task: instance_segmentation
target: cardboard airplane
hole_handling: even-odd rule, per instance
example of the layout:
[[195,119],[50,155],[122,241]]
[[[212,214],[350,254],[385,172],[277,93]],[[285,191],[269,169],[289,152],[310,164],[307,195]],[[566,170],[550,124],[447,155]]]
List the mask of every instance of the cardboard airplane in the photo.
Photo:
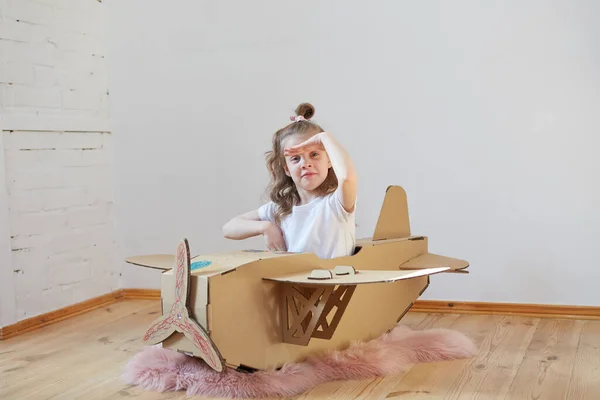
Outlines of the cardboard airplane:
[[164,270],[161,281],[162,315],[152,323],[142,340],[147,345],[162,343],[164,347],[201,358],[216,371],[222,371],[227,367],[250,371],[280,367],[325,350],[345,348],[351,341],[374,339],[395,326],[429,285],[431,274],[466,271],[469,262],[428,253],[427,236],[411,236],[406,193],[401,186],[389,186],[387,190],[373,237],[357,241],[353,255],[331,259],[321,259],[313,253],[296,253],[249,250],[199,255],[191,258],[187,239],[180,242],[175,256],[162,254],[128,257],[127,263]]

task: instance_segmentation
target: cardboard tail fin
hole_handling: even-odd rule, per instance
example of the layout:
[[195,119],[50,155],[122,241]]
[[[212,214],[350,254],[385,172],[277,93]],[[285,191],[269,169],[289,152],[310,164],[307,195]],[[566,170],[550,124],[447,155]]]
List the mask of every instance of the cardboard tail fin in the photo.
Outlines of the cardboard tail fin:
[[383,203],[373,236],[372,240],[398,239],[410,236],[410,226],[406,191],[400,186],[389,186],[386,191],[385,197]]

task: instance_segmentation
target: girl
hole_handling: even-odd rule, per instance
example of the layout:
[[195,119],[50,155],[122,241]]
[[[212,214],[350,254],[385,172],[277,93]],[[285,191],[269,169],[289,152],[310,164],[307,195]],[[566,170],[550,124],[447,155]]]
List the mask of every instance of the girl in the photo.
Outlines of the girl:
[[273,137],[273,149],[266,153],[267,165],[271,178],[268,190],[271,201],[257,209],[235,217],[223,226],[223,233],[226,238],[239,240],[263,234],[268,249],[272,251],[312,252],[321,258],[331,258],[352,255],[355,244],[355,207],[357,191],[357,179],[353,162],[345,150],[330,133],[324,132],[320,126],[309,121],[316,111],[311,104],[303,103],[296,108],[296,117],[289,117],[293,122],[276,132]]

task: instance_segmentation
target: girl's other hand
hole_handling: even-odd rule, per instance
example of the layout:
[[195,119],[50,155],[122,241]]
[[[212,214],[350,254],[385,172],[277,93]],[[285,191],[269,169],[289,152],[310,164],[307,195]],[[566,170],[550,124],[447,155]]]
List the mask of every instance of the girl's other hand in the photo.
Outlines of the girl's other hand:
[[285,251],[287,250],[284,238],[282,233],[279,227],[273,223],[269,222],[263,234],[267,248],[271,251]]

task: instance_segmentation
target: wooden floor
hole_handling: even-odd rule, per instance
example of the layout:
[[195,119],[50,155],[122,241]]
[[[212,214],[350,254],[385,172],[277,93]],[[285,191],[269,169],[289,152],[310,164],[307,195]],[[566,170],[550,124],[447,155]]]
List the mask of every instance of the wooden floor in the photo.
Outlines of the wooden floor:
[[[402,375],[363,381],[332,382],[316,388],[297,399],[381,399],[388,398],[411,399],[600,399],[600,321],[542,319],[530,317],[407,313],[403,322],[415,329],[437,327],[452,328],[470,335],[479,347],[479,353],[474,359],[417,365]],[[187,399],[184,393],[153,393],[123,384],[119,375],[127,360],[141,348],[140,338],[147,326],[160,313],[160,302],[152,300],[126,300],[0,343],[0,400],[49,399],[123,399],[133,397],[140,400],[161,399]]]

